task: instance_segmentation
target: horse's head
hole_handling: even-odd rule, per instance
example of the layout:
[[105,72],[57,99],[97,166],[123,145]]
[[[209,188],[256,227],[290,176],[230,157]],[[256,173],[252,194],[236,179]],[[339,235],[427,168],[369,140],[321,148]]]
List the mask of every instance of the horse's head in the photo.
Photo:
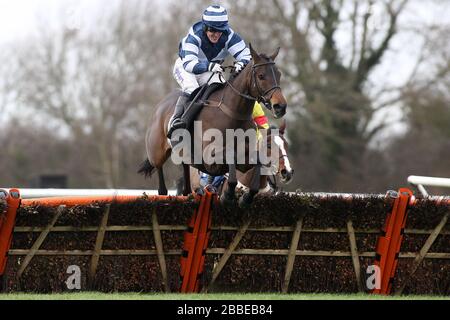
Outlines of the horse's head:
[[280,48],[279,48],[270,56],[263,54],[259,54],[254,50],[250,44],[249,46],[253,61],[251,66],[252,72],[249,92],[252,96],[257,97],[258,101],[263,103],[265,107],[269,109],[273,114],[276,119],[281,118],[286,114],[287,108],[287,102],[282,92],[280,85],[281,73],[278,69],[275,63],[275,60],[278,55]]
[[[271,168],[272,174],[276,176],[280,175],[282,183],[289,184],[292,180],[294,172],[291,166],[288,156],[288,143],[284,136],[286,129],[286,123],[285,120],[280,128],[272,127],[269,130],[267,137],[268,154],[271,159],[271,163],[275,165]],[[272,144],[273,141],[275,145]]]

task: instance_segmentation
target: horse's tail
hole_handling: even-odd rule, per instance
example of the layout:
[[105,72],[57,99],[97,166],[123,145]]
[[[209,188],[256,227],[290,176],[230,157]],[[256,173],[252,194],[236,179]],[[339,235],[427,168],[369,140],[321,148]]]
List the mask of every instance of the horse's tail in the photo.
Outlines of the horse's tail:
[[140,174],[142,174],[147,178],[151,177],[155,169],[155,167],[151,165],[150,161],[147,158],[141,165],[137,173]]

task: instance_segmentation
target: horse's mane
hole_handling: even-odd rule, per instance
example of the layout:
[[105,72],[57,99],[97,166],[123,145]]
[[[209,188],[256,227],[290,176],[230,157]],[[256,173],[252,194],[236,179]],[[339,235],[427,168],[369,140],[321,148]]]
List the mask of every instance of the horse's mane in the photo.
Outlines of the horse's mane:
[[[242,74],[245,69],[246,68],[253,63],[253,60],[251,60],[245,67],[241,72],[237,73],[235,73],[231,74],[229,81],[232,83],[238,76]],[[267,54],[261,53],[259,56],[264,59],[268,61],[271,61],[271,59]]]

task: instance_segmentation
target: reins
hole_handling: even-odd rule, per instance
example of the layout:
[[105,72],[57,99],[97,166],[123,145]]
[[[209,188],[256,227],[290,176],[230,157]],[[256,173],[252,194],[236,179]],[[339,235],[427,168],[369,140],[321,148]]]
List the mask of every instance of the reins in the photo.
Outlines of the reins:
[[[258,97],[254,97],[250,95],[245,94],[236,89],[229,80],[225,80],[227,85],[232,89],[234,93],[246,99],[254,101],[262,102],[267,105],[269,99],[265,98],[269,93],[281,88],[277,81],[275,73],[273,66],[275,65],[275,61],[270,61],[262,63],[256,64],[252,66],[252,73],[250,87],[255,86],[258,92]],[[273,79],[275,81],[275,85],[271,88],[263,92],[256,78],[256,68],[260,67],[270,65],[272,73]],[[232,66],[227,66],[222,68],[224,69],[235,68]]]
[[[254,97],[250,95],[241,92],[236,88],[233,85],[229,80],[225,79],[226,86],[230,87],[235,94],[243,98],[248,100],[262,102],[266,107],[269,103],[270,98],[265,98],[268,94],[276,90],[281,88],[277,81],[275,73],[273,66],[275,65],[275,61],[269,61],[253,65],[252,68],[251,82],[248,88],[255,87],[258,92],[258,97]],[[263,92],[256,78],[256,68],[260,67],[270,65],[272,73],[273,79],[275,81],[275,85],[271,88]],[[244,117],[240,114],[231,110],[224,104],[225,90],[223,90],[222,95],[217,107],[230,117],[236,120],[243,121],[251,120],[251,116],[249,117]],[[223,69],[234,69],[234,66],[224,66]],[[206,102],[205,105],[208,106],[213,106]]]

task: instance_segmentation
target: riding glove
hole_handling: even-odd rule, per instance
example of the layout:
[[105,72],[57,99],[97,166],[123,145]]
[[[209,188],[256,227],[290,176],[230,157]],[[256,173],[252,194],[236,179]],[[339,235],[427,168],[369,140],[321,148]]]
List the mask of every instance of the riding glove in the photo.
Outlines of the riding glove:
[[217,63],[211,62],[208,67],[208,71],[216,73],[222,73],[224,71],[221,65]]
[[243,62],[238,61],[234,63],[234,69],[236,73],[238,73],[243,70],[245,66]]

